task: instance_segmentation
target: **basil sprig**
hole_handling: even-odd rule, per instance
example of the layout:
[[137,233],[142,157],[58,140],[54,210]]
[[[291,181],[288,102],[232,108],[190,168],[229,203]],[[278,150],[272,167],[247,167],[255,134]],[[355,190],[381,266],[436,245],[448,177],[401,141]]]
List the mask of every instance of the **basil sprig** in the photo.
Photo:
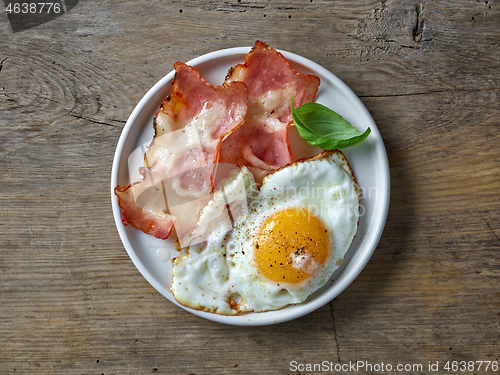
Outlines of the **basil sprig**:
[[318,103],[308,102],[294,109],[294,100],[292,97],[291,104],[291,112],[294,123],[300,136],[310,145],[319,147],[325,150],[339,149],[352,146],[364,140],[370,134],[371,129],[367,128],[365,132],[361,133],[341,116],[327,107]]

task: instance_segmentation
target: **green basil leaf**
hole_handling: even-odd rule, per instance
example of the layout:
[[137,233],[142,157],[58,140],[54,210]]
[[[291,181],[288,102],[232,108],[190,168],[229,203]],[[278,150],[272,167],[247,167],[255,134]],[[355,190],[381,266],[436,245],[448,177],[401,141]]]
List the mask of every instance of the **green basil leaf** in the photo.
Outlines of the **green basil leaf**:
[[294,109],[294,103],[292,97],[291,106],[292,118],[295,125],[300,136],[308,143],[326,150],[338,149],[352,146],[364,140],[370,134],[371,129],[367,128],[365,132],[361,133],[341,116],[329,108],[318,103],[306,103]]

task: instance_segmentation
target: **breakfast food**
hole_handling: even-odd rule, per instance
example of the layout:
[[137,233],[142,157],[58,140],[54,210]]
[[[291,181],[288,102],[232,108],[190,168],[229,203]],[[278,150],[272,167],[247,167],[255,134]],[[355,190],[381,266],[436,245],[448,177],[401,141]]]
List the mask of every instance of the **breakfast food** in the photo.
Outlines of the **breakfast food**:
[[155,136],[145,155],[144,162],[143,178],[127,186],[117,186],[115,190],[122,213],[122,221],[158,238],[165,239],[169,237],[176,222],[176,217],[170,214],[169,206],[177,204],[184,198],[198,198],[207,196],[212,191],[215,167],[217,162],[220,143],[229,133],[242,124],[247,110],[247,90],[244,84],[240,82],[227,83],[219,87],[214,86],[203,79],[195,69],[177,61],[175,65],[176,74],[171,93],[165,100],[155,119]]
[[248,112],[245,120],[245,124],[230,135],[221,146],[221,162],[235,164],[248,167],[260,183],[264,175],[292,162],[293,158],[288,139],[288,129],[292,121],[290,103],[293,97],[297,106],[314,100],[320,81],[317,76],[298,73],[282,55],[262,42],[257,41],[252,51],[246,56],[244,64],[239,64],[231,70],[225,82],[243,82],[248,89]]
[[252,190],[253,177],[244,167],[241,173],[246,183],[249,206],[249,212],[245,219],[236,223],[231,232],[214,231],[205,243],[188,248],[186,253],[173,260],[173,277],[171,291],[178,302],[188,307],[225,315],[231,315],[249,311],[258,312],[283,308],[289,304],[302,302],[311,294],[325,284],[342,261],[356,233],[359,213],[359,190],[346,159],[340,151],[327,151],[311,159],[298,161],[266,176],[256,195]]
[[175,75],[171,93],[165,100],[154,119],[155,136],[144,152],[144,164],[138,180],[126,186],[115,186],[123,222],[161,239],[169,238],[175,226],[176,241],[173,245],[180,254],[172,260],[171,293],[179,303],[190,308],[226,315],[273,310],[304,301],[313,293],[322,287],[340,265],[357,231],[359,215],[359,189],[347,159],[339,150],[325,151],[310,159],[294,160],[289,143],[288,130],[292,123],[291,104],[297,107],[314,100],[320,82],[317,76],[298,73],[279,52],[258,41],[246,57],[244,63],[231,68],[222,86],[215,86],[204,80],[194,68],[179,62],[175,63]]

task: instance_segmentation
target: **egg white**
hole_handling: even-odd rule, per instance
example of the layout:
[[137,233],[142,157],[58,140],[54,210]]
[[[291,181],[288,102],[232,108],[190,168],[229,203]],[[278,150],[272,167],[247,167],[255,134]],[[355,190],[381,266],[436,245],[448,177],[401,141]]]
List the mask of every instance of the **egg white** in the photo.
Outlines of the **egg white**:
[[[348,163],[343,154],[338,151],[329,151],[321,154],[314,158],[295,162],[265,177],[260,190],[256,196],[251,174],[243,168],[249,213],[229,231],[222,235],[216,231],[201,245],[189,247],[186,254],[173,260],[173,275],[171,291],[178,302],[192,308],[228,315],[251,311],[258,312],[280,309],[290,304],[300,303],[326,283],[341,263],[357,231],[359,215],[359,189]],[[269,280],[259,271],[254,258],[254,240],[266,219],[274,213],[288,208],[306,208],[320,219],[327,230],[332,246],[330,255],[325,264],[313,277],[299,284],[281,283]],[[232,186],[229,181],[226,186]]]

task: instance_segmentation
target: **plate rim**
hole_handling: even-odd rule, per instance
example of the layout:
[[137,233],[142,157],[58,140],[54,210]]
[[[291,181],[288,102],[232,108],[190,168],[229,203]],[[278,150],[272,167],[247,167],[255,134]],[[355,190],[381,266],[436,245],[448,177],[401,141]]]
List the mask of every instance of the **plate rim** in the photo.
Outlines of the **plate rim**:
[[[350,99],[354,101],[363,112],[364,117],[370,122],[371,132],[376,144],[375,148],[381,161],[380,180],[383,185],[382,201],[378,206],[380,210],[377,216],[378,222],[369,245],[368,251],[364,251],[356,257],[356,265],[350,272],[343,277],[334,294],[325,293],[322,298],[293,306],[301,306],[292,311],[284,309],[267,312],[226,316],[194,309],[181,305],[172,297],[172,299],[160,291],[163,286],[155,279],[142,263],[129,240],[121,219],[121,213],[114,190],[118,183],[119,162],[126,142],[136,120],[153,96],[172,82],[176,71],[172,70],[164,76],[147,91],[131,112],[121,133],[114,153],[111,174],[111,201],[115,224],[121,241],[130,258],[143,277],[162,295],[171,302],[188,312],[205,319],[224,324],[242,326],[260,326],[281,323],[302,317],[320,308],[330,302],[346,289],[357,277],[365,267],[378,245],[384,229],[388,214],[390,198],[390,169],[386,149],[378,128],[368,110],[359,98],[343,81],[330,71],[312,60],[291,52],[277,49],[286,59],[307,67],[321,76],[328,76],[343,92],[348,94]],[[242,55],[243,58],[254,47],[231,47],[210,52],[191,59],[186,64],[195,67],[205,62],[234,55]],[[272,316],[279,312],[278,318]],[[256,314],[260,318],[255,318]]]

